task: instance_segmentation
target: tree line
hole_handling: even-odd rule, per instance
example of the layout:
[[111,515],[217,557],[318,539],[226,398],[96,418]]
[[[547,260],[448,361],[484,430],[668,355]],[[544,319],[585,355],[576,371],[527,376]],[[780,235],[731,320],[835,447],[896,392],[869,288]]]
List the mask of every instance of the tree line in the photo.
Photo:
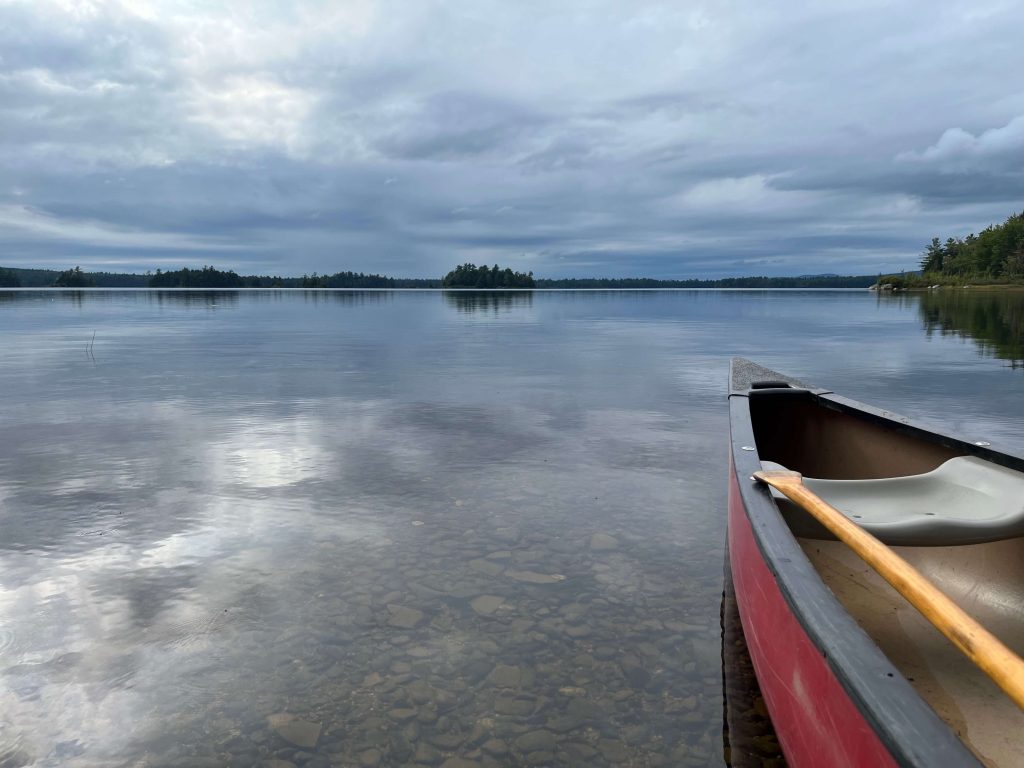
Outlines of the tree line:
[[815,275],[795,277],[776,277],[758,276],[715,279],[677,279],[663,280],[648,278],[604,278],[536,279],[536,288],[585,289],[642,289],[675,288],[693,289],[708,288],[865,288],[876,282],[876,277],[871,275],[851,276],[829,275]]
[[149,281],[149,287],[178,288],[338,288],[390,288],[399,287],[399,280],[381,275],[342,271],[330,275],[306,274],[299,278],[285,278],[278,276],[240,276],[232,270],[222,271],[208,266],[198,270],[191,270],[187,268],[171,272],[163,272],[158,269],[156,273]]
[[303,275],[301,288],[391,288],[398,287],[396,279],[376,274],[368,274],[345,271],[329,275],[320,276],[315,272],[311,275]]
[[794,277],[773,277],[759,276],[716,279],[592,278],[547,279],[534,277],[532,272],[517,272],[509,268],[478,266],[467,263],[458,266],[443,278],[400,278],[349,271],[321,275],[315,272],[298,277],[286,277],[275,275],[241,275],[233,270],[222,270],[209,266],[136,274],[131,273],[87,272],[78,267],[62,271],[20,268],[0,268],[0,287],[56,287],[79,288],[87,287],[220,288],[226,289],[249,288],[442,288],[494,289],[515,288],[581,289],[712,288],[864,288],[875,282],[875,276],[810,275]]
[[210,266],[205,266],[200,269],[193,270],[186,267],[179,270],[163,272],[159,268],[149,280],[149,287],[160,288],[241,288],[246,286],[240,276],[232,270],[222,271]]
[[342,271],[331,275],[307,274],[300,277],[285,277],[277,275],[241,275],[233,270],[220,270],[210,266],[165,271],[158,268],[155,273],[135,273],[87,272],[78,267],[63,271],[31,268],[0,268],[0,287],[66,287],[70,288],[93,287],[124,288],[322,288],[441,288],[441,280],[437,278],[396,278],[350,271]]
[[928,276],[976,279],[1024,279],[1024,213],[1009,216],[1003,224],[989,226],[977,234],[971,233],[966,238],[949,237],[942,243],[938,237],[934,237],[921,256],[919,266],[927,282]]

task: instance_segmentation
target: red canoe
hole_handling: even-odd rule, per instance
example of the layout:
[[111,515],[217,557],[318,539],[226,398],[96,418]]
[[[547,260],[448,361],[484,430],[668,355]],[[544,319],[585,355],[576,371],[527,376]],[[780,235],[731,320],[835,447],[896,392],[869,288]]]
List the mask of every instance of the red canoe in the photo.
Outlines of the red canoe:
[[894,549],[1017,653],[1024,653],[1024,457],[992,447],[982,436],[959,437],[919,425],[903,417],[801,383],[741,359],[732,360],[730,406],[729,555],[738,608],[754,668],[786,759],[793,766],[1024,766],[1024,714],[872,570],[798,508],[751,477],[758,469],[781,467],[802,472],[809,487]]

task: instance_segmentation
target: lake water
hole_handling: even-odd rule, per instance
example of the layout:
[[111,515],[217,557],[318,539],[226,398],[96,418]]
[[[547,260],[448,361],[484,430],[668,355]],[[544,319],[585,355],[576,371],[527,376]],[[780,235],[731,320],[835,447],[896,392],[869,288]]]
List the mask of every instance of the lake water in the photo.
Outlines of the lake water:
[[174,766],[573,765],[681,766],[782,764],[755,689],[731,686],[750,727],[723,736],[722,613],[728,424],[725,391],[729,357],[737,354],[860,400],[950,425],[971,438],[1022,449],[1024,293],[876,296],[865,291],[547,292],[542,293],[13,291],[0,294],[0,762],[1,766]]

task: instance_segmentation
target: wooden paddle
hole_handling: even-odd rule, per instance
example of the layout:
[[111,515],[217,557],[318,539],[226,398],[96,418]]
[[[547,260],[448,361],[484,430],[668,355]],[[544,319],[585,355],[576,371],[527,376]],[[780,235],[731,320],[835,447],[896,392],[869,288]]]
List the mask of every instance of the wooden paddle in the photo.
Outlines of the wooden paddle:
[[813,516],[873,568],[917,609],[962,652],[991,678],[1020,708],[1024,710],[1024,661],[964,611],[913,567],[891,549],[819,497],[804,485],[800,473],[786,470],[755,471],[754,477],[776,489]]

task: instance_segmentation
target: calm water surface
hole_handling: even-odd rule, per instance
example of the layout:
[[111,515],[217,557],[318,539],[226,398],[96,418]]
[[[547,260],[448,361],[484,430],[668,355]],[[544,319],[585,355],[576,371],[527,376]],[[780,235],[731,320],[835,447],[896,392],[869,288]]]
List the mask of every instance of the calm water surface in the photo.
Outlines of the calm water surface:
[[754,691],[733,689],[752,725],[723,742],[722,607],[727,414],[724,394],[729,356],[739,355],[862,400],[951,425],[973,438],[1022,449],[1024,373],[1020,368],[1024,294],[877,297],[866,292],[581,292],[466,294],[427,292],[23,292],[0,293],[0,766],[133,766],[566,765],[701,765],[780,763]]

